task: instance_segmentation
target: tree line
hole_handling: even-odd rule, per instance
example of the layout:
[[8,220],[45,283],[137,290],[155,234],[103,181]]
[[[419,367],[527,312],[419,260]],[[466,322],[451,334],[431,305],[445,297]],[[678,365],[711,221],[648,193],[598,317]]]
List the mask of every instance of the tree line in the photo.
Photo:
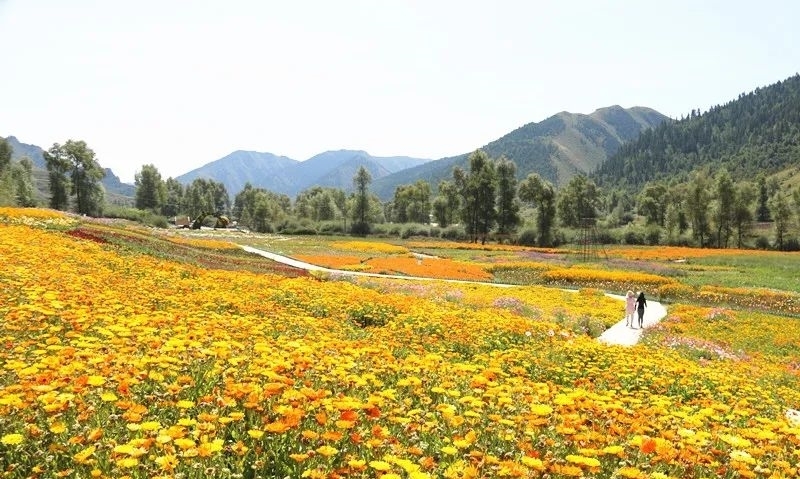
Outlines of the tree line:
[[[659,179],[647,182],[638,192],[617,188],[604,191],[587,175],[576,175],[560,190],[536,173],[518,181],[515,163],[502,156],[495,160],[479,149],[469,156],[467,168],[454,167],[451,179],[440,181],[435,190],[424,180],[396,187],[392,200],[383,202],[369,190],[372,178],[363,166],[353,176],[353,191],[317,186],[303,191],[293,198],[248,184],[231,199],[223,184],[209,179],[196,179],[186,186],[172,178],[163,179],[155,165],[145,165],[135,174],[135,208],[165,219],[183,216],[194,218],[206,212],[230,217],[237,225],[259,232],[381,234],[404,234],[396,225],[418,225],[409,234],[446,236],[475,242],[514,241],[529,245],[554,246],[576,240],[578,230],[589,226],[598,233],[597,242],[639,244],[678,244],[705,247],[773,247],[777,249],[800,249],[797,236],[800,222],[800,187],[787,192],[774,177],[735,181],[725,167],[712,174],[708,168],[696,171],[685,181]],[[48,207],[94,216],[104,215],[103,171],[90,148],[82,141],[70,140],[63,144],[55,144],[44,154],[49,182]],[[12,163],[9,145],[0,138],[0,201],[5,204],[36,207],[30,159]],[[764,236],[763,225],[769,225],[770,239]]]

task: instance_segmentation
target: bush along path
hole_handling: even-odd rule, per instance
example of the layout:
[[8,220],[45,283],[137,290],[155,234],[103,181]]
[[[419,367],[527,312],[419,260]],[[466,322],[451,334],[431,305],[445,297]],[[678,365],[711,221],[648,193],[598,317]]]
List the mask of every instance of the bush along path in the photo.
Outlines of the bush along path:
[[[666,316],[666,308],[658,302],[647,299],[647,307],[644,315],[643,328],[633,328],[626,326],[624,316],[624,307],[625,297],[608,293],[607,296],[621,300],[621,310],[623,314],[623,319],[602,333],[597,339],[603,343],[612,345],[633,346],[638,342],[643,330],[657,323]],[[270,259],[274,261],[309,271],[315,271],[333,274],[355,276],[382,277],[398,279],[440,281],[460,283],[473,283],[473,281],[455,280],[445,280],[430,278],[370,273],[330,269],[307,263],[285,256],[244,245],[239,246],[246,251]],[[516,285],[480,282],[480,283],[500,287],[516,287]],[[639,320],[635,313],[634,323]]]

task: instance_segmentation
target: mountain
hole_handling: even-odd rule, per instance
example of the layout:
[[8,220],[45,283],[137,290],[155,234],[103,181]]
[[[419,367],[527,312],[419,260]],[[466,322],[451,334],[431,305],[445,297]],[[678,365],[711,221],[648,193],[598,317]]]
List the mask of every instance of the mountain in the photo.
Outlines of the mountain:
[[[516,163],[518,178],[523,178],[532,173],[536,173],[556,185],[565,185],[575,174],[592,172],[623,144],[637,138],[640,133],[666,122],[669,118],[653,109],[642,107],[624,108],[616,105],[599,109],[589,115],[564,112],[554,115],[538,123],[529,123],[482,147],[493,159],[503,155]],[[469,152],[459,156],[445,158],[396,173],[373,182],[370,189],[384,200],[391,198],[397,186],[421,180],[429,181],[434,189],[440,180],[452,180],[452,170],[456,165],[466,169]]]
[[700,170],[715,171],[725,167],[734,180],[752,179],[762,174],[769,175],[783,172],[785,177],[800,176],[800,74],[786,80],[755,90],[721,106],[715,106],[705,113],[692,111],[689,116],[678,121],[664,123],[652,130],[644,132],[637,140],[625,145],[597,169],[592,178],[602,186],[617,186],[630,189],[639,188],[648,181],[672,179],[679,181],[687,180],[693,172]]
[[[237,150],[228,155],[175,178],[179,183],[188,184],[199,178],[211,179],[224,184],[228,193],[232,197],[242,190],[247,181],[257,187],[263,187],[275,192],[279,192],[290,187],[291,183],[280,173],[283,170],[299,162],[284,156],[279,156],[269,153]],[[263,186],[267,184],[271,186]]]
[[47,169],[43,155],[43,149],[39,146],[22,143],[15,136],[7,136],[5,139],[12,149],[12,160],[19,160],[24,157],[28,157],[36,168],[43,169]]
[[177,177],[178,181],[187,185],[197,178],[207,178],[224,184],[229,194],[234,196],[241,191],[246,183],[294,198],[300,192],[313,186],[326,186],[348,190],[352,189],[352,179],[359,167],[364,166],[375,180],[410,167],[422,164],[430,160],[402,156],[394,157],[374,157],[362,150],[339,150],[324,152],[302,162],[268,153],[237,151],[227,156]]
[[[8,136],[5,139],[12,148],[12,161],[18,161],[24,157],[28,157],[33,163],[33,173],[35,188],[41,193],[40,197],[45,198],[49,197],[49,184],[46,169],[46,163],[43,155],[44,151],[41,147],[20,142],[15,136]],[[113,196],[132,198],[134,195],[134,185],[122,183],[110,168],[104,168],[105,176],[101,181],[107,193],[109,193]],[[120,198],[118,203],[129,203],[124,198]]]

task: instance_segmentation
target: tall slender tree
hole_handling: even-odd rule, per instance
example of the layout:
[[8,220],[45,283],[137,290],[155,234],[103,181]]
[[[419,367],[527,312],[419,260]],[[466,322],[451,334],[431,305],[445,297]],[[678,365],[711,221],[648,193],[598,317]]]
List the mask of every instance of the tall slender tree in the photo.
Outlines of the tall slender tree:
[[556,194],[553,185],[548,182],[535,173],[532,173],[520,183],[519,190],[519,199],[536,209],[537,240],[538,246],[552,246],[552,231],[556,214]]
[[142,166],[141,171],[135,174],[135,206],[140,209],[153,211],[157,213],[161,212],[166,201],[167,194],[166,185],[162,179],[159,170],[152,164]]
[[355,189],[355,195],[353,209],[353,214],[355,221],[352,227],[352,232],[361,235],[365,235],[369,233],[370,227],[368,220],[370,211],[370,206],[369,185],[372,180],[370,173],[364,166],[360,166],[353,178],[353,182]]
[[497,190],[497,199],[496,203],[498,234],[503,235],[507,235],[515,232],[520,222],[520,217],[519,213],[520,207],[519,200],[517,194],[516,164],[502,155],[496,162]]
[[468,158],[470,168],[468,173],[459,168],[455,168],[453,172],[455,184],[461,199],[461,218],[464,223],[466,231],[473,242],[477,242],[480,236],[482,244],[486,242],[486,237],[493,226],[496,219],[495,201],[496,193],[496,175],[494,163],[483,150],[476,150]]

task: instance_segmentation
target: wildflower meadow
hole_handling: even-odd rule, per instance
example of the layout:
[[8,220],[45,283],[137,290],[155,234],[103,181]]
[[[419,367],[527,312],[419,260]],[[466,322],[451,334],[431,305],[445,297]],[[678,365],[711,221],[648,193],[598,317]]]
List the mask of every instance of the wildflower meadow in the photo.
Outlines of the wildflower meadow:
[[[704,305],[670,303],[670,316],[634,348],[601,345],[588,326],[603,329],[623,317],[623,303],[604,296],[603,281],[618,281],[609,273],[574,293],[542,285],[505,287],[434,281],[409,283],[372,278],[360,280],[268,272],[222,238],[165,240],[160,232],[134,231],[137,237],[159,242],[157,247],[117,238],[132,235],[112,225],[81,229],[82,220],[45,210],[1,209],[0,218],[0,477],[8,478],[396,478],[570,477],[609,478],[796,477],[800,466],[800,425],[790,413],[800,408],[799,343],[795,316]],[[351,262],[361,246],[344,243],[342,250]],[[407,258],[405,249],[386,246],[389,257]],[[228,258],[221,269],[197,257]],[[564,269],[554,269],[550,277],[566,281]],[[461,274],[489,275],[461,267]],[[669,283],[648,275],[654,286]],[[376,268],[401,268],[391,262]]]

